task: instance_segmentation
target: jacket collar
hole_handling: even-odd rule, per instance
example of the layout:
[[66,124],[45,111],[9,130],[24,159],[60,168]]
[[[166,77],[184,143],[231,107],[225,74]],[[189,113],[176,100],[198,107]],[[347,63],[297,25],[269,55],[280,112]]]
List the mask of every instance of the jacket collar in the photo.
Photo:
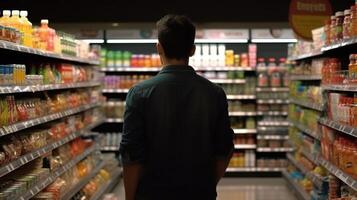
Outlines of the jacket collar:
[[184,72],[195,73],[195,71],[193,67],[186,65],[168,65],[164,67],[163,67],[161,71],[160,70],[159,74],[163,73],[167,73]]

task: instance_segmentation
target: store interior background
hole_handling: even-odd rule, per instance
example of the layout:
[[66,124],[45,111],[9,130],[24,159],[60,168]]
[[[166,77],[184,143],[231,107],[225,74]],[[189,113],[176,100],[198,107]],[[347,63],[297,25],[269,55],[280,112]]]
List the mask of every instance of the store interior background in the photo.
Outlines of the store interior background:
[[[111,39],[121,39],[116,37],[111,38],[111,34],[117,30],[131,30],[150,31],[155,29],[155,22],[166,14],[183,14],[189,16],[196,24],[198,30],[218,30],[243,29],[248,31],[247,43],[224,43],[226,50],[233,50],[235,54],[249,53],[251,44],[255,44],[257,48],[256,58],[264,58],[266,63],[269,64],[269,58],[276,58],[274,62],[279,63],[280,58],[288,58],[288,50],[289,42],[278,42],[254,43],[252,37],[254,30],[286,30],[292,32],[289,22],[289,0],[263,1],[256,0],[238,1],[227,0],[215,1],[190,1],[186,0],[176,1],[159,0],[145,1],[133,0],[129,1],[107,0],[98,1],[88,0],[77,0],[73,1],[57,0],[48,1],[42,0],[31,1],[25,0],[5,0],[0,3],[1,10],[28,10],[29,18],[34,25],[39,25],[40,19],[49,19],[49,26],[61,31],[75,35],[79,39],[92,41],[94,46],[100,46],[108,51],[129,51],[135,54],[146,54],[150,55],[155,53],[155,46],[153,42],[145,43],[106,43]],[[258,159],[272,158],[278,160],[293,160],[294,144],[287,138],[289,125],[284,125],[270,132],[273,135],[278,135],[277,139],[271,136],[270,140],[287,140],[281,143],[281,151],[271,151],[264,147],[259,151],[258,138],[259,128],[264,129],[264,125],[258,125],[258,121],[266,117],[263,111],[258,114],[260,104],[275,105],[287,108],[275,112],[273,118],[279,115],[288,123],[289,88],[287,86],[279,92],[285,98],[281,99],[264,98],[270,91],[253,98],[241,99],[232,97],[231,101],[238,101],[243,104],[238,107],[243,109],[246,104],[256,106],[251,110],[232,110],[231,118],[245,123],[252,119],[256,125],[250,129],[256,129],[254,133],[236,132],[253,138],[254,142],[236,146],[236,152],[254,152],[254,164],[250,165],[230,167],[224,179],[218,188],[218,199],[223,200],[239,199],[250,200],[278,200],[313,199],[304,189],[311,191],[317,181],[315,177],[309,177],[309,172],[304,172],[304,179],[310,179],[309,183],[290,179],[282,173],[287,166],[258,167]],[[119,88],[108,90],[103,82],[102,90],[107,102],[103,103],[104,113],[107,112],[106,120],[91,131],[106,135],[107,142],[101,143],[102,155],[108,159],[116,159],[118,152],[118,143],[122,129],[122,116],[109,115],[108,110],[115,108],[121,102],[119,109],[123,109],[126,93]],[[159,70],[147,70],[121,71],[112,66],[97,66],[102,76],[145,76],[143,80],[156,74]],[[122,181],[120,178],[104,192],[110,194],[105,198],[110,199],[116,196],[123,200],[124,196]],[[356,3],[352,0],[330,0],[333,12],[342,11]],[[260,74],[266,71],[252,70],[243,70],[242,74],[235,74],[233,79],[241,79],[258,78]],[[348,65],[349,60],[345,53],[356,53],[356,42],[353,47],[342,52],[338,51],[328,54],[332,56],[340,56],[343,64]],[[299,162],[289,161],[289,167],[297,171],[304,171],[299,168]],[[212,76],[216,81],[219,71],[207,72],[198,70],[202,73],[209,73],[205,76]],[[287,73],[287,68],[277,69],[283,80],[283,74]],[[324,178],[322,187],[325,192],[328,183]],[[352,185],[357,188],[357,179],[352,177]],[[293,33],[289,39],[300,39]],[[318,87],[321,82],[315,81],[311,84]],[[244,125],[236,125],[241,129],[249,129]],[[221,80],[217,80],[220,85],[228,84]]]

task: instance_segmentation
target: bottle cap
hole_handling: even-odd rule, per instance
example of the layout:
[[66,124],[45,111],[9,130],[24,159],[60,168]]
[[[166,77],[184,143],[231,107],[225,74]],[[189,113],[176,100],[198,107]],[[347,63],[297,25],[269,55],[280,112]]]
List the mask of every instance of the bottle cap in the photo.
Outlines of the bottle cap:
[[269,62],[275,62],[276,61],[275,58],[269,58]]
[[23,17],[27,17],[28,15],[28,11],[24,10],[20,11],[20,16]]
[[336,16],[339,17],[344,16],[344,12],[340,11],[338,12],[336,12]]
[[19,10],[12,10],[12,16],[19,16],[20,12]]
[[41,22],[41,24],[48,24],[49,23],[48,19],[42,19]]
[[260,62],[264,62],[266,60],[263,58],[258,58],[259,63]]
[[351,10],[350,9],[347,9],[344,11],[344,15],[350,15],[351,14]]
[[3,16],[10,16],[11,15],[11,11],[9,10],[4,10],[3,12]]

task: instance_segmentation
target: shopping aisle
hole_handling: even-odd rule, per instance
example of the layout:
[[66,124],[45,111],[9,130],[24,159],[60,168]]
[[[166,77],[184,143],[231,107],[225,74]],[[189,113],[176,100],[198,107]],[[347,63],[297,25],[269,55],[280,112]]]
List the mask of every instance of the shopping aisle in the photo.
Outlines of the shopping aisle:
[[[295,196],[289,189],[286,184],[285,180],[281,178],[224,178],[220,183],[218,187],[218,200],[296,200]],[[119,200],[124,200],[124,190],[122,182],[115,188],[114,192],[119,198]]]

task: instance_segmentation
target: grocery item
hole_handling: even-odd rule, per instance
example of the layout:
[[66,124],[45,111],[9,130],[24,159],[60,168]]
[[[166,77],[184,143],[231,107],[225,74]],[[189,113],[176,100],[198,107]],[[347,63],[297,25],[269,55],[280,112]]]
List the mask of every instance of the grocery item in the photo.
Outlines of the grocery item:
[[21,18],[20,18],[22,25],[22,29],[24,40],[23,38],[23,43],[24,45],[29,47],[33,47],[32,34],[32,23],[28,20],[27,15],[28,17],[28,12],[26,11],[20,11],[20,14]]

